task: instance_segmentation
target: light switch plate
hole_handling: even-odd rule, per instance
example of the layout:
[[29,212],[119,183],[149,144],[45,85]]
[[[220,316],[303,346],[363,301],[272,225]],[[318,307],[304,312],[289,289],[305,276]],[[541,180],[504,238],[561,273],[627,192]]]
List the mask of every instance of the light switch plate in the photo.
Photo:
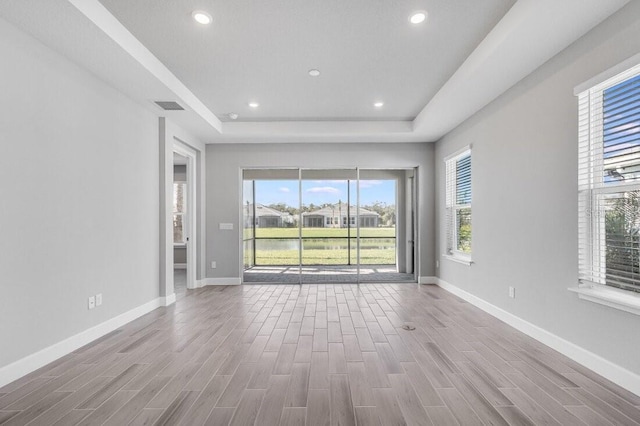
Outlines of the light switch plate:
[[102,293],[95,295],[96,301],[96,306],[101,306],[102,304]]
[[94,309],[95,307],[95,298],[96,297],[92,296],[88,298],[88,309]]

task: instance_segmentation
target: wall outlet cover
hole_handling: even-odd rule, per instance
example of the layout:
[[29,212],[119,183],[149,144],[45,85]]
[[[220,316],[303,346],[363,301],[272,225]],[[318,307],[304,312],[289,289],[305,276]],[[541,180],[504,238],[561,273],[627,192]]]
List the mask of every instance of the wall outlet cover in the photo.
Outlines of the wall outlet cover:
[[96,301],[94,296],[92,296],[88,298],[88,309],[94,309]]
[[217,268],[217,264],[216,261],[211,261],[211,268],[213,269]]

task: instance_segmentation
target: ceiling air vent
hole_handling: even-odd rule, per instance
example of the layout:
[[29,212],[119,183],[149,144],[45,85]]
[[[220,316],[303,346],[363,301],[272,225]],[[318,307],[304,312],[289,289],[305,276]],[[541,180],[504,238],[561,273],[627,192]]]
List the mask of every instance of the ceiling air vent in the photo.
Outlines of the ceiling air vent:
[[155,103],[163,109],[172,111],[179,110],[184,110],[184,109],[181,105],[176,102],[172,101],[155,101]]

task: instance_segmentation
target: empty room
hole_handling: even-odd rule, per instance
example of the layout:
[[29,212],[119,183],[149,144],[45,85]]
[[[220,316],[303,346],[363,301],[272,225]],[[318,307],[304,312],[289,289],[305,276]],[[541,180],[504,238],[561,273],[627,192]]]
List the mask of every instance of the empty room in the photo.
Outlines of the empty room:
[[0,425],[640,425],[640,0],[324,0],[180,0],[3,0],[0,4],[0,224]]

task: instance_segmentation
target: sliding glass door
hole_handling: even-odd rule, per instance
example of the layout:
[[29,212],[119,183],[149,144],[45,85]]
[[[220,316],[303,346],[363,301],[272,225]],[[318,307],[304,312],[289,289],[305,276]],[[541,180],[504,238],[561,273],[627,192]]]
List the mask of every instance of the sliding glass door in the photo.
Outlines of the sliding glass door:
[[245,281],[299,283],[382,281],[414,281],[413,258],[415,250],[403,242],[413,243],[413,221],[406,223],[405,218],[411,217],[407,211],[413,209],[408,182],[413,179],[413,170],[363,170],[354,169],[323,169],[245,170],[243,186],[243,215],[245,227],[243,236]]
[[351,246],[357,247],[357,201],[357,169],[301,170],[301,209],[302,269],[301,279],[303,283],[320,282],[358,282],[357,261]]

